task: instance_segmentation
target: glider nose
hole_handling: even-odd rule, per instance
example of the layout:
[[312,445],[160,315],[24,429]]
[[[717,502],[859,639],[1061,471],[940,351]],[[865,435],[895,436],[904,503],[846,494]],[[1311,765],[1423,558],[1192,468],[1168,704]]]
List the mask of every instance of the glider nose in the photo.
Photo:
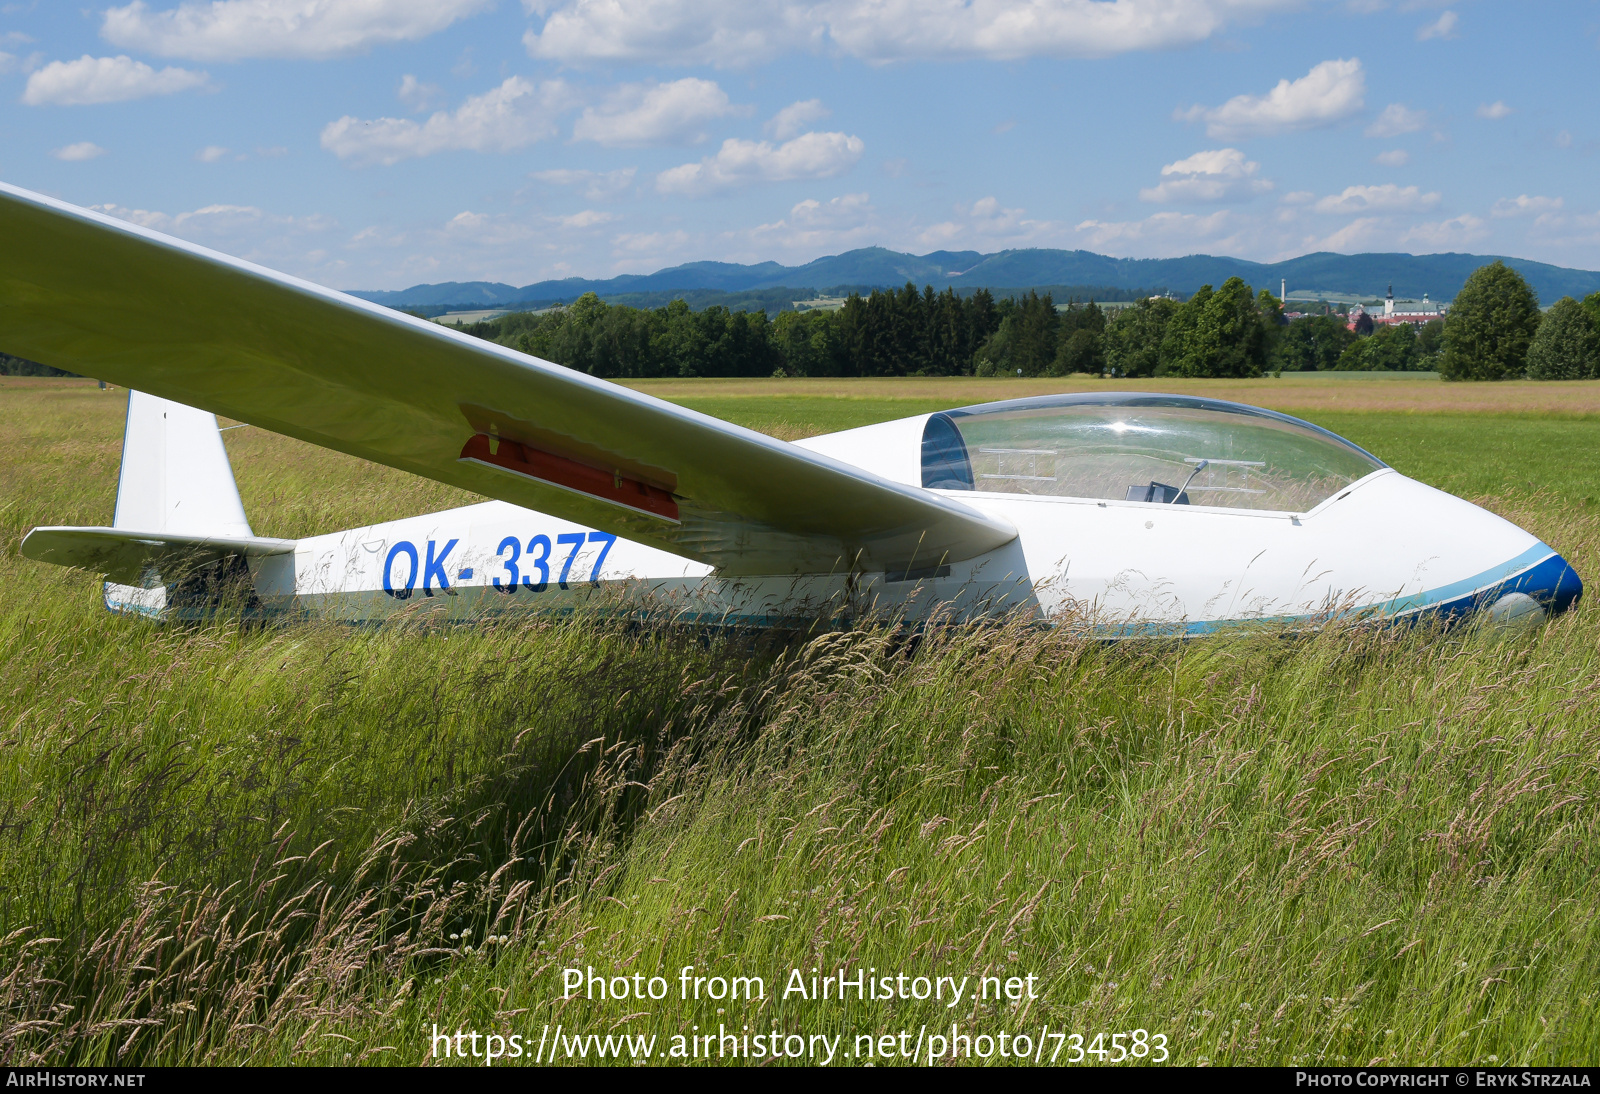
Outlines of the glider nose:
[[1583,584],[1576,572],[1563,556],[1552,553],[1548,558],[1502,586],[1488,601],[1487,607],[1490,616],[1495,622],[1510,623],[1540,612],[1557,615],[1571,608],[1582,595]]

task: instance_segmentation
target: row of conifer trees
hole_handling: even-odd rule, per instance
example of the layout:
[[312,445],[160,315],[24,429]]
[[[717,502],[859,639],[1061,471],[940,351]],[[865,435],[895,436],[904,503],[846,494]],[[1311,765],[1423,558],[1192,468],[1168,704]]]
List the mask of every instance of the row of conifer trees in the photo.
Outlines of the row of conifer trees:
[[1546,313],[1517,271],[1497,261],[1474,272],[1455,300],[1448,319],[1414,327],[1408,324],[1348,327],[1346,317],[1331,313],[1286,321],[1279,300],[1236,279],[1202,288],[1186,301],[1154,296],[1114,310],[1074,299],[1059,307],[1051,295],[1031,292],[996,300],[986,289],[968,295],[917,287],[850,295],[840,309],[783,312],[772,320],[762,311],[694,310],[681,300],[655,310],[608,304],[592,294],[553,312],[512,314],[465,328],[470,333],[606,378],[774,376],[867,377],[963,375],[1032,377],[1083,373],[1124,377],[1248,377],[1277,372],[1329,370],[1438,371],[1447,379],[1575,379],[1600,377],[1600,292],[1581,302],[1565,297]]

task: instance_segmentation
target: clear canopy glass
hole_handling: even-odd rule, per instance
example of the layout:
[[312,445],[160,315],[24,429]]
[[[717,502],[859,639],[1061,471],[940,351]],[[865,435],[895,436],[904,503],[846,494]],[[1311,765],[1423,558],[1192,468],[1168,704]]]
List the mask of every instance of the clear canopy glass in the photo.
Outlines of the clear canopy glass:
[[1302,513],[1385,464],[1362,449],[1324,429],[1286,415],[1230,402],[1181,396],[1107,393],[1054,396],[986,404],[932,415],[923,435],[923,485],[927,488],[1207,506]]

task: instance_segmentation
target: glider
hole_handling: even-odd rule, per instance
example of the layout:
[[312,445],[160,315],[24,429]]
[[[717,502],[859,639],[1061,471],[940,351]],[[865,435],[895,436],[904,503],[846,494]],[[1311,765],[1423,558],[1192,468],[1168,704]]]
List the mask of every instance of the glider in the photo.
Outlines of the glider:
[[[1531,618],[1570,607],[1583,587],[1563,557],[1532,535],[1481,508],[1403,476],[1349,441],[1288,415],[1217,400],[1139,392],[1060,395],[957,408],[789,444],[483,340],[62,202],[0,183],[0,348],[131,389],[116,512],[112,528],[39,527],[23,539],[24,556],[105,574],[108,608],[169,618],[204,614],[220,573],[248,578],[252,609],[373,622],[425,600],[453,619],[511,610],[567,611],[597,597],[690,620],[783,626],[824,613],[882,611],[912,621],[981,619],[1024,609],[1045,620],[1087,619],[1110,634],[1201,634],[1249,620],[1293,623],[1347,613],[1388,618],[1457,617],[1483,607],[1499,618]],[[258,537],[250,530],[214,416],[218,414],[479,493],[486,503],[298,540]]]

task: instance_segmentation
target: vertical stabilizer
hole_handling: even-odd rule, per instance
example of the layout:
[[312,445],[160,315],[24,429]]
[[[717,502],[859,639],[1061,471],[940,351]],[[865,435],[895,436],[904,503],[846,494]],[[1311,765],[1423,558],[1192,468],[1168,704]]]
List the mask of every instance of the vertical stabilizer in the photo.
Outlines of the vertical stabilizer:
[[135,391],[130,391],[114,524],[119,529],[201,536],[248,537],[252,535],[215,417],[211,413]]
[[[130,389],[116,505],[113,527],[132,531],[210,537],[248,537],[252,535],[216,420],[213,414]],[[108,582],[103,587],[108,610],[165,618],[173,598],[161,575],[151,571],[141,587]]]

